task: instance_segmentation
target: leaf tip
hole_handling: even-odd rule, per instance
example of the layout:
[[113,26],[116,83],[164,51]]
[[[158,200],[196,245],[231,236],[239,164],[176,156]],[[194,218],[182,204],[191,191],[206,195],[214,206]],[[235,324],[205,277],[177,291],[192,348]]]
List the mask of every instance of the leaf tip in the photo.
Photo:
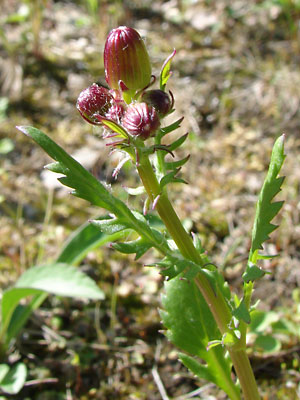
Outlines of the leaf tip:
[[29,136],[28,129],[28,127],[26,126],[16,126],[16,128],[27,136]]

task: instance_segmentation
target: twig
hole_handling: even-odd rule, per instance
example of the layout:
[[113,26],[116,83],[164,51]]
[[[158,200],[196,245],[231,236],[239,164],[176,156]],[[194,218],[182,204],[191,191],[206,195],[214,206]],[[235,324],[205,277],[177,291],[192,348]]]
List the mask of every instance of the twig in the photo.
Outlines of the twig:
[[162,400],[169,400],[169,398],[164,387],[163,382],[162,382],[160,377],[156,366],[154,367],[153,367],[151,372],[152,372],[153,377],[158,389],[161,396]]

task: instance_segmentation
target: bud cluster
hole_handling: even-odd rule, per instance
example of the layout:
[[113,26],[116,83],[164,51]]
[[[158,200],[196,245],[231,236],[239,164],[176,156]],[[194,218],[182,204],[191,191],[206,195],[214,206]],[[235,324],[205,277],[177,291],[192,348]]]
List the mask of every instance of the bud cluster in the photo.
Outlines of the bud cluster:
[[168,94],[162,90],[146,90],[154,81],[151,75],[151,66],[149,58],[144,42],[138,33],[132,28],[122,26],[110,32],[105,43],[104,54],[105,77],[110,89],[94,84],[81,92],[77,101],[77,108],[83,118],[90,123],[96,125],[104,124],[106,127],[105,121],[111,121],[119,125],[128,132],[128,138],[136,137],[145,140],[154,135],[159,128],[161,119],[171,111],[174,103],[172,94]]

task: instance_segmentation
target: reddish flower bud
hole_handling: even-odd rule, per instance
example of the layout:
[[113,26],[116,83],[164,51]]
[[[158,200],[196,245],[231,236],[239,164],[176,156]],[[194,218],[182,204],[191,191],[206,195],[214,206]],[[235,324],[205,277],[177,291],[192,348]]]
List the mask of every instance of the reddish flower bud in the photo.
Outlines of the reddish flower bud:
[[170,112],[173,106],[173,98],[170,98],[170,97],[167,93],[162,90],[156,89],[158,90],[151,90],[145,91],[142,95],[142,101],[146,102],[149,105],[155,108],[161,118]]
[[160,125],[160,123],[158,115],[154,108],[154,107],[149,106],[145,103],[133,103],[128,106],[127,110],[122,120],[122,125],[131,135],[140,137],[145,140],[151,136],[153,136]]
[[106,118],[118,122],[116,123],[120,123],[123,116],[125,112],[125,108],[124,107],[121,103],[119,104],[116,103],[111,107],[105,115]]
[[112,104],[113,98],[108,89],[98,85],[94,83],[94,84],[89,87],[81,92],[78,98],[76,106],[82,117],[92,124],[97,124],[97,119],[93,116],[96,114],[102,116],[108,111]]
[[151,66],[148,54],[144,43],[137,31],[129,27],[121,26],[111,31],[108,36],[105,44],[104,55],[104,62],[106,81],[111,88],[117,90],[121,89],[123,91],[127,89],[133,94],[138,90],[145,88],[150,83],[151,77]]

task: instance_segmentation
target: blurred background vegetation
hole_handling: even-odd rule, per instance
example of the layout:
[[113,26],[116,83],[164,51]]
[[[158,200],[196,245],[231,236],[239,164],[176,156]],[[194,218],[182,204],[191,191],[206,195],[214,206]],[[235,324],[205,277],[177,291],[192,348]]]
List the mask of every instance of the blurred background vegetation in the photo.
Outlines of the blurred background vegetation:
[[[111,175],[118,162],[118,154],[110,154],[97,130],[82,121],[75,106],[78,93],[92,83],[103,80],[103,49],[107,32],[121,24],[135,27],[145,39],[153,65],[153,72],[157,77],[162,63],[175,47],[177,54],[172,64],[173,76],[169,84],[175,98],[176,117],[185,116],[180,133],[191,132],[181,155],[192,154],[189,163],[183,168],[182,175],[191,185],[175,185],[171,194],[178,212],[192,230],[198,232],[215,263],[238,293],[250,243],[250,231],[258,192],[266,172],[273,142],[282,132],[286,133],[286,152],[288,156],[282,172],[286,178],[281,198],[286,202],[277,222],[282,223],[266,247],[266,253],[280,253],[280,257],[266,262],[265,267],[272,273],[257,284],[255,298],[262,298],[249,338],[254,344],[251,356],[263,399],[300,399],[299,341],[300,333],[300,274],[299,270],[300,228],[299,220],[300,144],[300,95],[299,45],[300,0],[176,0],[115,1],[79,0],[1,0],[0,24],[0,285],[4,290],[29,266],[55,259],[65,238],[81,224],[100,212],[81,200],[71,197],[52,175],[41,168],[50,161],[43,152],[15,129],[15,125],[34,125],[50,135],[98,178],[111,184],[113,192],[138,208],[143,203],[128,197],[122,186],[135,186],[137,179],[127,166],[115,181]],[[163,400],[157,384],[162,383],[170,399],[184,400],[192,391],[197,399],[225,399],[224,395],[211,386],[197,380],[177,362],[175,350],[159,331],[161,327],[158,311],[163,281],[156,270],[142,266],[152,261],[155,254],[149,253],[137,262],[114,252],[109,248],[102,248],[88,255],[80,268],[91,275],[106,292],[107,299],[100,304],[52,298],[37,311],[9,355],[10,363],[22,359],[30,369],[29,381],[17,399],[132,399]]]

